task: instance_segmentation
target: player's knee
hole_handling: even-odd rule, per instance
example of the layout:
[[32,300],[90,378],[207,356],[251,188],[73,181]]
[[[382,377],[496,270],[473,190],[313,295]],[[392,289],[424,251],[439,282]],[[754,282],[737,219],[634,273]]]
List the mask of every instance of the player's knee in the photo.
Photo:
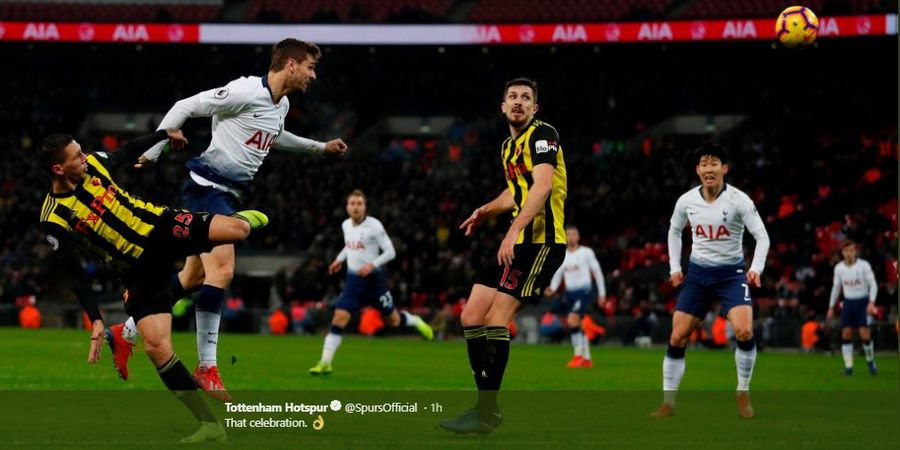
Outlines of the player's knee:
[[337,309],[335,312],[332,321],[332,325],[342,328],[346,328],[347,325],[351,317],[348,311]]
[[686,347],[688,343],[689,339],[689,333],[685,333],[677,331],[678,330],[673,330],[672,334],[671,334],[669,343],[673,346],[680,347]]
[[569,328],[574,328],[579,326],[579,317],[576,315],[569,315],[567,319],[567,324]]
[[388,322],[390,326],[396,328],[400,326],[400,318],[398,314],[392,314],[388,316]]
[[751,328],[747,327],[736,327],[734,330],[736,340],[741,341],[748,341],[753,338],[753,332]]
[[142,336],[145,350],[148,356],[154,363],[163,362],[172,355],[172,347],[170,341],[166,339],[159,339],[151,337],[149,339],[145,336]]
[[235,219],[233,222],[233,233],[235,237],[234,240],[244,240],[249,236],[251,231],[251,227],[249,223],[243,220]]
[[485,316],[477,312],[474,309],[466,307],[468,308],[464,308],[461,314],[460,319],[463,326],[474,326],[483,325],[485,320]]
[[484,316],[484,324],[490,326],[506,326],[509,322],[511,318],[504,312],[493,308]]
[[230,284],[233,279],[234,275],[234,267],[230,264],[224,264],[226,265],[217,266],[213,274],[213,270],[208,274],[210,280],[215,280],[224,285]]

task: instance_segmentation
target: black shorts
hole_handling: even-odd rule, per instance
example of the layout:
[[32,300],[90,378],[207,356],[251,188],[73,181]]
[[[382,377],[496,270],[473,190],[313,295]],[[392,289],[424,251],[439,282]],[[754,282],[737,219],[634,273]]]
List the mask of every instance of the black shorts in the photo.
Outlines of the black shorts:
[[148,243],[144,252],[133,266],[123,273],[122,280],[128,292],[125,301],[125,311],[137,321],[148,315],[171,312],[171,308],[174,301],[170,280],[174,271],[174,264],[188,256],[211,251],[213,246],[209,239],[209,230],[211,221],[214,214],[171,209],[164,212],[148,239]]
[[516,244],[514,250],[514,257],[512,266],[497,266],[492,264],[489,269],[480,271],[475,284],[481,284],[496,289],[501,292],[508,294],[525,303],[536,303],[541,297],[544,290],[549,284],[555,272],[561,265],[565,257],[566,244]]

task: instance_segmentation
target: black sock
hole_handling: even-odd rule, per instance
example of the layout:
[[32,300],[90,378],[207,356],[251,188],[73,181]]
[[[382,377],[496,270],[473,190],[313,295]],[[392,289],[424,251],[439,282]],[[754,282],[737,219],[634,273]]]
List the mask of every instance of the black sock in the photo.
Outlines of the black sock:
[[487,376],[484,382],[484,389],[489,390],[499,390],[501,385],[503,376],[509,357],[510,334],[508,328],[504,326],[485,326],[486,344],[484,364],[484,370]]
[[464,336],[466,340],[469,361],[477,388],[481,391],[483,378],[482,374],[486,344],[485,329],[483,325],[463,327]]
[[509,356],[510,334],[508,328],[503,326],[485,326],[486,344],[483,369],[486,376],[482,382],[482,387],[479,393],[477,408],[480,418],[485,421],[489,420],[494,412],[499,411],[497,403],[497,392],[500,388]]
[[168,361],[156,370],[166,386],[191,412],[199,421],[206,422],[215,422],[217,421],[197,391],[197,387],[195,382],[176,353]]

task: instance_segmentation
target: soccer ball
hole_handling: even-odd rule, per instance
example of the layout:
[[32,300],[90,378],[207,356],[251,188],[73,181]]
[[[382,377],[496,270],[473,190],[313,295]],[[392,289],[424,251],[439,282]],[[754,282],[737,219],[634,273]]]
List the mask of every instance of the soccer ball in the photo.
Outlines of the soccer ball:
[[808,8],[801,6],[791,6],[782,11],[777,20],[775,28],[776,36],[782,44],[789,48],[804,47],[812,44],[816,40],[819,22],[815,14]]

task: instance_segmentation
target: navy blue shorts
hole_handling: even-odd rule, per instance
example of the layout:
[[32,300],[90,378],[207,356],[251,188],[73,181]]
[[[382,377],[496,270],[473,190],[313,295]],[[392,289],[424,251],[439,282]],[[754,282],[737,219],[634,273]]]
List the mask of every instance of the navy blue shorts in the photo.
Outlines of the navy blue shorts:
[[592,289],[583,289],[581,290],[575,290],[571,291],[567,290],[565,294],[569,313],[573,313],[578,314],[581,318],[585,315],[591,302],[592,296]]
[[182,203],[184,208],[193,211],[204,211],[222,215],[229,216],[241,209],[240,200],[235,195],[207,186],[203,186],[198,184],[189,178],[182,188]]
[[391,314],[395,309],[392,296],[387,288],[386,279],[382,272],[375,270],[365,277],[360,277],[354,274],[348,274],[344,289],[340,295],[335,306],[338,309],[343,309],[348,311],[352,314],[358,312],[362,306],[370,306],[377,307],[383,315]]
[[708,267],[699,266],[692,263],[689,268],[676,305],[676,311],[681,311],[702,319],[710,309],[715,300],[720,300],[723,315],[727,315],[731,308],[743,305],[751,306],[752,302],[743,265]]
[[867,319],[867,314],[868,298],[862,299],[845,299],[843,302],[841,316],[842,327],[848,327],[855,328],[868,326]]

